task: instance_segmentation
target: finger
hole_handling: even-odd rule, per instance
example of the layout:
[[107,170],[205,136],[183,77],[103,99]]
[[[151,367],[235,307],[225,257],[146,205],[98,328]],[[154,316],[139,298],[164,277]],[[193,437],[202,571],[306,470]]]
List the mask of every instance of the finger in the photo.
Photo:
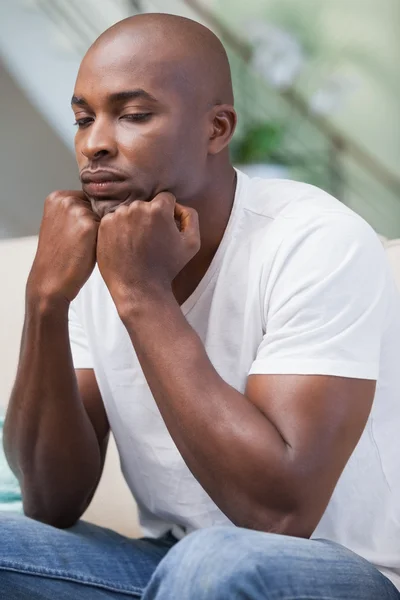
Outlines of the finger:
[[82,201],[89,205],[91,204],[88,196],[82,191],[84,190],[66,190],[66,192],[67,194],[77,198]]
[[180,224],[180,231],[187,236],[192,236],[190,235],[199,236],[199,227],[198,214],[196,210],[192,208],[184,206],[176,202],[175,207],[175,218]]
[[63,195],[76,197],[82,199],[86,198],[86,196],[82,190],[62,190],[62,192],[61,192]]
[[79,200],[86,201],[87,199],[85,194],[80,190],[56,190],[49,194],[46,199],[55,202],[59,202],[66,198],[73,198]]
[[96,213],[93,213],[93,210],[91,201],[89,197],[86,193],[81,190],[81,191],[74,192],[74,196],[80,200],[86,207],[88,210],[97,216]]
[[175,214],[175,210],[176,198],[172,193],[168,192],[162,192],[156,196],[149,204],[155,208],[160,210],[170,218],[170,217],[174,218],[177,229],[181,231],[180,221],[176,218]]
[[172,193],[168,192],[162,192],[158,194],[157,194],[150,203],[151,204],[156,205],[160,205],[164,207],[168,207],[168,209],[171,209],[173,215],[176,199],[175,197]]
[[125,212],[130,215],[133,215],[135,219],[140,218],[140,215],[147,213],[149,206],[148,208],[149,203],[144,201],[139,200],[135,200],[128,204],[121,204],[116,207],[115,213],[120,214]]
[[46,199],[46,203],[50,203],[63,204],[66,208],[70,207],[74,207],[78,205],[82,206],[91,213],[93,214],[91,203],[86,196],[81,190],[59,190],[51,193]]

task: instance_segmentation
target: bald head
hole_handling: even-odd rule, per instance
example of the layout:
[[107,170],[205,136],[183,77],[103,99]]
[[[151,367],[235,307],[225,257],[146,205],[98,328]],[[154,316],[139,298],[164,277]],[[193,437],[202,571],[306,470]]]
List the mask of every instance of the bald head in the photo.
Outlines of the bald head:
[[196,22],[182,17],[162,14],[143,14],[126,19],[116,24],[102,34],[89,49],[81,64],[76,83],[72,103],[78,127],[75,143],[77,159],[81,171],[101,167],[115,170],[128,183],[116,187],[112,199],[125,201],[124,194],[132,198],[148,200],[161,191],[171,191],[183,202],[192,194],[198,194],[207,187],[212,179],[218,181],[230,166],[227,148],[236,126],[230,68],[226,53],[220,41],[210,30]]
[[194,95],[207,97],[208,103],[219,104],[233,104],[233,94],[230,67],[226,51],[217,36],[210,30],[196,21],[180,16],[157,13],[147,13],[127,18],[117,23],[104,32],[94,43],[89,50],[84,60],[88,57],[92,58],[94,53],[108,56],[111,62],[117,56],[125,56],[133,62],[145,59],[147,67],[151,69],[151,65],[163,68],[176,79],[181,79],[181,84],[186,83],[186,88],[191,90]]

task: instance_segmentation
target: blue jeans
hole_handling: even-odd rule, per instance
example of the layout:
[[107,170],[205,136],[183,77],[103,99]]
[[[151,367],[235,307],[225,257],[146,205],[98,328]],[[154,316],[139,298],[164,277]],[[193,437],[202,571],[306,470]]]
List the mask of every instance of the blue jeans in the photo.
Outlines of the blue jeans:
[[197,531],[178,543],[171,533],[157,540],[131,540],[107,529],[80,522],[68,530],[59,530],[19,515],[2,514],[0,518],[1,543],[0,548],[0,600],[122,600],[126,597],[148,600],[229,600],[236,599],[261,600],[400,600],[400,594],[388,580],[366,561],[337,544],[321,540],[309,540],[252,531],[233,527],[218,527]]

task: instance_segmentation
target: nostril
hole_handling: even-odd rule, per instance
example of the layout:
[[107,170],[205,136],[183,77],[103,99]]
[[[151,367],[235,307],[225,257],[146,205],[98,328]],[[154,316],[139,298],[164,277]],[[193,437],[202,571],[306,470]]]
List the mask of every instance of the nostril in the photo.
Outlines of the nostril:
[[108,154],[108,151],[104,149],[97,151],[94,155],[95,158],[99,158],[104,156]]

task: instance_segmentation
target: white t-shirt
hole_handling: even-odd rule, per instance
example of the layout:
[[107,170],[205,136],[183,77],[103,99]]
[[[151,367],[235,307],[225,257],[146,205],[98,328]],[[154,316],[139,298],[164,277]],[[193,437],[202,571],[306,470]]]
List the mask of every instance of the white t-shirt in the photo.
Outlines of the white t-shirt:
[[[331,196],[312,186],[291,181],[252,179],[238,171],[238,182],[233,209],[223,239],[203,280],[180,309],[202,340],[210,360],[222,378],[239,391],[244,392],[248,374],[320,374],[377,380],[375,400],[367,426],[338,483],[327,508],[313,536],[337,541],[372,562],[400,587],[400,301],[383,248],[376,234],[364,220]],[[147,535],[156,536],[171,528],[178,536],[201,527],[231,523],[214,503],[188,469],[168,432],[142,372],[127,332],[119,318],[111,297],[97,268],[70,308],[70,337],[75,368],[94,369],[120,456],[123,474],[138,504],[142,526]]]

